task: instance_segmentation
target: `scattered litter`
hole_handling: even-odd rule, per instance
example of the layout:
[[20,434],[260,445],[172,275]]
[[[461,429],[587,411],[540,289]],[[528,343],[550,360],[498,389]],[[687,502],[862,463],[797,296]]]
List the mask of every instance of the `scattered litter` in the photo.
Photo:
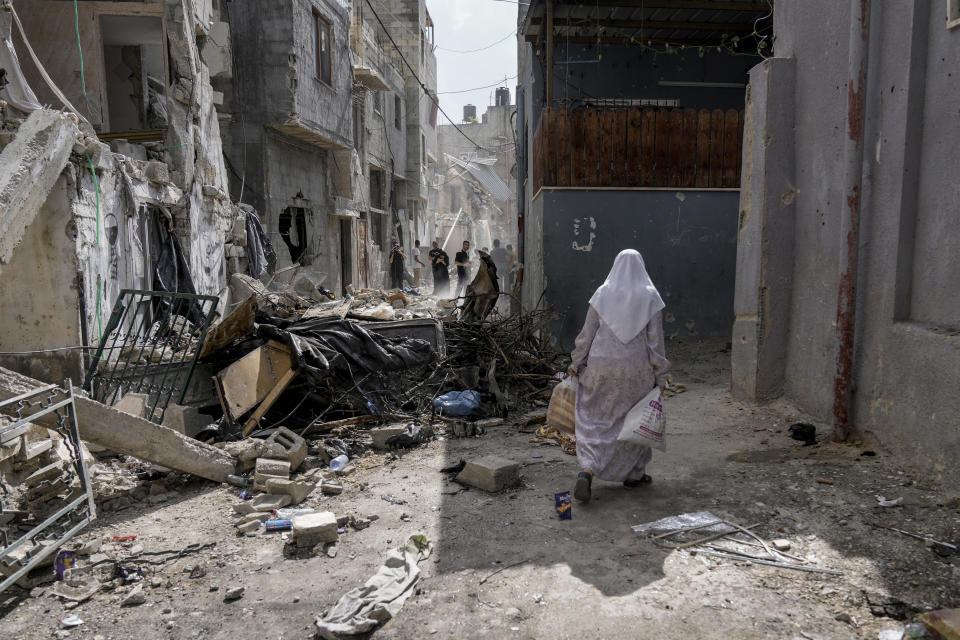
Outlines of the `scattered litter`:
[[418,562],[430,556],[431,547],[424,535],[410,536],[404,547],[390,551],[384,564],[377,573],[366,582],[364,586],[358,587],[343,595],[324,617],[317,619],[316,624],[320,636],[326,640],[341,640],[372,632],[397,615],[407,599],[412,595],[420,573]]
[[702,533],[710,534],[717,533],[733,533],[736,529],[725,524],[721,518],[708,511],[686,513],[674,516],[670,516],[656,521],[632,526],[632,530],[637,533],[648,533],[652,535],[657,535],[667,533],[681,532],[698,530]]
[[920,616],[920,621],[932,632],[940,635],[945,640],[960,640],[960,608],[930,611]]
[[788,429],[791,438],[803,442],[805,446],[810,446],[816,444],[816,428],[814,425],[807,423],[793,423]]
[[816,477],[816,482],[820,484],[833,485],[834,481],[830,478],[824,477]]
[[335,472],[339,471],[345,467],[349,461],[348,455],[339,455],[331,460],[329,464],[330,469]]
[[75,551],[61,550],[57,555],[55,559],[55,571],[57,580],[62,580],[66,570],[71,569],[77,566],[77,554]]
[[137,535],[130,535],[126,536],[113,536],[113,542],[124,542],[133,541],[137,539]]
[[480,394],[476,391],[468,390],[466,391],[452,391],[442,395],[434,399],[433,404],[434,409],[439,415],[447,416],[462,417],[471,415],[480,407]]
[[265,524],[266,531],[286,531],[292,529],[292,519],[278,519],[276,520],[268,520]]
[[58,620],[58,627],[61,629],[68,629],[77,627],[84,624],[84,621],[76,615],[70,615],[65,617]]
[[572,455],[576,455],[576,437],[561,432],[546,425],[541,425],[534,433],[535,437],[529,441],[533,444],[554,444],[560,447],[565,454]]
[[571,495],[569,491],[555,494],[555,510],[560,520],[572,520],[572,508]]
[[883,507],[891,507],[902,506],[903,502],[903,497],[888,500],[884,496],[876,495],[875,497],[878,502],[878,506]]

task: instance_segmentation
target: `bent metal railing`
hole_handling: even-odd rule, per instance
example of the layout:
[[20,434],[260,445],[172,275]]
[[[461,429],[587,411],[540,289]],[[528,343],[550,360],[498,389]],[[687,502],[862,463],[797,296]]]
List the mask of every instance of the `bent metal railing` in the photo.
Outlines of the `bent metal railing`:
[[[53,502],[62,500],[64,504],[17,538],[15,534],[23,529],[22,516],[36,515],[11,508],[12,495],[6,484],[0,481],[3,494],[0,505],[0,575],[7,575],[0,584],[0,593],[39,565],[55,551],[96,517],[94,495],[83,456],[77,424],[71,380],[67,378],[62,389],[56,385],[45,386],[0,402],[0,445],[6,445],[23,437],[22,448],[27,449],[26,436],[35,422],[47,415],[55,416],[55,430],[62,438],[70,455],[69,465],[60,470],[60,476],[47,482],[62,482],[63,490],[42,501],[42,507],[47,507]],[[67,494],[66,499],[59,496],[64,490]],[[42,422],[50,426],[49,419]]]
[[216,314],[219,297],[205,295],[124,289],[120,293],[88,371],[84,386],[97,401],[110,406],[129,392],[147,394],[145,418],[160,424],[171,399],[182,402],[210,326]]

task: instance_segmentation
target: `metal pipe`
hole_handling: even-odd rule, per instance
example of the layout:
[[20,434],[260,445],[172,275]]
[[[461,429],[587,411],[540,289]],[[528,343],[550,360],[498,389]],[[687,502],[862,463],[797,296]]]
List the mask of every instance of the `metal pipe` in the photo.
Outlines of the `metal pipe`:
[[856,294],[860,216],[862,199],[863,157],[863,145],[869,26],[870,0],[851,0],[848,62],[846,135],[844,139],[844,161],[842,211],[840,218],[840,266],[842,270],[838,287],[836,321],[837,343],[833,411],[833,441],[846,441],[851,435],[852,382],[855,340]]

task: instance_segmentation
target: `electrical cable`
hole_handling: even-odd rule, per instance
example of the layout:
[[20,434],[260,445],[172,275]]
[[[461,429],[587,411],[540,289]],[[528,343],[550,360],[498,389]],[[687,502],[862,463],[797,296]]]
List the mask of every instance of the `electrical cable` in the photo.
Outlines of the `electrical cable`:
[[377,21],[386,34],[388,38],[402,60],[409,70],[411,74],[423,90],[425,94],[444,116],[454,127],[458,132],[478,149],[483,149],[483,147],[471,138],[455,123],[439,104],[439,101],[434,98],[427,87],[419,77],[416,72],[404,56],[402,51],[395,41],[387,28],[373,6],[371,0],[366,0],[367,3]]
[[497,45],[516,35],[517,31],[515,30],[501,39],[494,42],[484,47],[470,50],[462,50],[450,49],[437,45],[436,48],[443,51],[459,54],[469,54],[484,51]]
[[483,89],[500,86],[506,83],[507,81],[517,79],[519,75],[514,75],[509,77],[505,77],[502,81],[487,85],[464,90],[448,91],[438,92],[437,95],[461,94]]

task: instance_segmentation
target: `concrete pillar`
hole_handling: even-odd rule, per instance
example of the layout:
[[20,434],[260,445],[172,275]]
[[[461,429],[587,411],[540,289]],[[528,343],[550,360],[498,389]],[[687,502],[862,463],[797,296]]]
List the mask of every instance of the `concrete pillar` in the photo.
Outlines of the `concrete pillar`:
[[759,401],[775,398],[782,393],[786,364],[792,291],[795,203],[794,107],[795,61],[791,58],[770,58],[751,69],[746,105],[735,297],[734,303],[735,317],[732,341],[732,367],[731,384],[733,396],[744,400]]

